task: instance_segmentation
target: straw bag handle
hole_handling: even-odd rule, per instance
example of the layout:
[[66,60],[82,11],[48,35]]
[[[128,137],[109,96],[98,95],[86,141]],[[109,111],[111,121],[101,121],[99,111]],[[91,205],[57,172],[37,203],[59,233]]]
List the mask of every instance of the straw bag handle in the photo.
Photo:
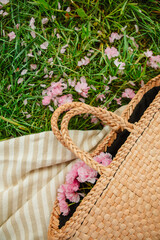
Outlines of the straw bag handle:
[[[105,167],[102,165],[93,160],[92,156],[88,153],[81,150],[75,145],[69,135],[68,130],[68,125],[70,120],[73,116],[85,113],[88,113],[94,115],[104,122],[105,123],[112,127],[113,130],[117,132],[117,131],[121,130],[126,129],[131,132],[134,128],[134,125],[128,122],[122,118],[113,113],[101,108],[92,107],[83,103],[79,103],[73,102],[75,103],[65,104],[58,108],[53,114],[51,121],[52,130],[60,142],[74,153],[77,157],[81,159],[88,165],[92,168],[93,168],[101,174],[108,172],[110,169]],[[68,112],[67,112],[63,118],[61,125],[61,134],[60,132],[57,125],[57,121],[59,116],[62,112],[68,110],[70,111]]]

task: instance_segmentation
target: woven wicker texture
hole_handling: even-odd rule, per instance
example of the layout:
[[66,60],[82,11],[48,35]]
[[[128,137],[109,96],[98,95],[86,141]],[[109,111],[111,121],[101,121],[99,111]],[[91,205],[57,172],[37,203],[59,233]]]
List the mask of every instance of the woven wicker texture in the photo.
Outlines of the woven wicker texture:
[[[48,235],[48,239],[82,239],[87,240],[98,239],[121,239],[125,240],[130,239],[160,239],[160,92],[155,98],[139,121],[134,126],[131,124],[128,125],[127,121],[134,108],[148,90],[154,87],[160,85],[160,75],[150,81],[147,85],[142,88],[131,102],[126,110],[123,115],[124,119],[118,118],[118,130],[122,123],[121,129],[126,128],[131,132],[125,143],[119,150],[111,164],[107,167],[102,169],[98,166],[94,166],[100,173],[101,175],[96,184],[83,200],[76,210],[76,211],[64,227],[58,230],[59,220],[59,210],[58,201],[55,202],[51,217]],[[104,148],[104,144],[105,138],[103,141],[92,154],[88,154],[76,148],[69,137],[67,127],[70,117],[80,112],[80,108],[86,108],[79,105],[76,109],[69,111],[62,122],[61,137],[65,142],[66,146],[74,152],[79,157],[91,165],[93,161],[92,157]],[[117,134],[113,131],[111,131],[109,138],[113,140]],[[106,122],[114,127],[112,120],[107,120],[108,114],[107,112]],[[52,126],[53,132],[56,125],[52,120]],[[58,119],[56,115],[56,121]],[[103,117],[98,116],[102,119]]]

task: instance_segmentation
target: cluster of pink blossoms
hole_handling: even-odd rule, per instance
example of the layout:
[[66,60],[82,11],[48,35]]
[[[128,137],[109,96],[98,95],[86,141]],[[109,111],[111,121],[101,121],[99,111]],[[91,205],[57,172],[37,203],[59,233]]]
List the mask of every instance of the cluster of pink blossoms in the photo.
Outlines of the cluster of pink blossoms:
[[146,52],[144,52],[145,56],[149,58],[149,61],[147,61],[147,65],[155,69],[156,69],[160,68],[160,55],[154,56],[153,57],[153,52],[148,50],[148,48]]
[[[72,94],[68,94],[61,96],[63,94],[63,90],[66,89],[67,89],[67,84],[63,82],[63,79],[61,79],[57,82],[52,82],[50,87],[49,87],[41,93],[44,96],[42,102],[43,105],[49,105],[51,101],[53,101],[55,106],[59,106],[58,107],[66,103],[69,103],[73,101],[73,99]],[[74,87],[75,91],[80,95],[85,98],[89,97],[88,96],[88,91],[90,88],[87,83],[85,77],[81,77],[80,79],[81,80],[76,83],[76,79],[74,77],[74,80],[68,79],[68,85]],[[83,99],[80,100],[84,103]]]
[[[97,179],[97,171],[91,168],[83,162],[79,161],[72,167],[71,171],[67,174],[66,179],[66,183],[61,185],[58,190],[58,199],[61,213],[65,216],[69,214],[70,209],[68,204],[66,200],[68,199],[71,202],[78,203],[80,200],[80,196],[85,196],[85,194],[77,191],[80,190],[80,183],[83,183],[88,182],[94,184]],[[105,166],[107,166],[111,163],[112,159],[112,158],[111,154],[102,152],[97,156],[93,159]]]

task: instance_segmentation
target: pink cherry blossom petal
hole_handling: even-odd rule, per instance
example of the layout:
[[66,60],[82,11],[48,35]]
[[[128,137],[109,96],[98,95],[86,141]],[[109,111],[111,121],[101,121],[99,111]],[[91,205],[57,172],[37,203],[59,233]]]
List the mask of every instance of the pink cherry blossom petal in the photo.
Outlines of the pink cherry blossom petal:
[[125,69],[125,63],[121,62],[118,61],[118,57],[114,62],[115,65],[121,70]]
[[70,12],[71,10],[71,8],[69,7],[67,7],[66,12]]
[[108,47],[105,49],[105,56],[106,54],[109,60],[113,57],[119,56],[119,53],[115,47],[110,47],[112,48]]
[[11,41],[16,38],[16,35],[13,31],[8,34],[9,40],[10,41]]
[[153,54],[153,52],[148,49],[146,50],[148,51],[144,52],[144,53],[146,57],[151,57]]
[[17,82],[19,84],[23,82],[25,80],[23,78],[19,78]]
[[123,36],[121,33],[120,36],[117,32],[113,32],[109,38],[110,43],[113,43],[115,39],[116,40],[120,40]]
[[44,43],[40,45],[41,49],[42,49],[46,50],[48,47],[49,43],[47,41],[45,42]]
[[124,98],[128,98],[132,99],[135,95],[134,91],[132,89],[129,88],[125,89],[125,90],[122,94],[123,99]]
[[34,24],[35,23],[35,19],[32,17],[30,21],[29,26],[34,30],[36,28]]
[[42,22],[43,25],[48,23],[49,19],[48,21],[48,18],[44,18],[43,17]]
[[32,70],[36,70],[37,68],[37,64],[30,64],[30,69]]
[[27,100],[26,98],[23,102],[24,105],[27,105]]
[[22,76],[26,74],[28,70],[26,69],[24,69],[21,73]]
[[30,33],[33,38],[36,38],[36,33],[33,31],[30,32]]

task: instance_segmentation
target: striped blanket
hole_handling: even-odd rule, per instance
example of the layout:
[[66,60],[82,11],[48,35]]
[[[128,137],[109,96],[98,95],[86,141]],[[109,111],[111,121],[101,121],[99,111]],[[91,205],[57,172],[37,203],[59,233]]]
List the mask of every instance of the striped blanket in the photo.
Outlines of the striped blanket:
[[[56,200],[57,189],[65,180],[65,174],[69,171],[76,160],[74,154],[73,154],[59,143],[52,132],[44,132],[40,133],[16,138],[0,142],[0,239],[3,240],[34,240],[47,239],[47,233],[50,216],[55,198]],[[109,127],[107,126],[102,130],[78,131],[76,130],[70,131],[70,135],[74,142],[82,149],[86,151],[91,151],[103,138],[109,131]],[[124,109],[123,106],[116,112],[119,116]]]

